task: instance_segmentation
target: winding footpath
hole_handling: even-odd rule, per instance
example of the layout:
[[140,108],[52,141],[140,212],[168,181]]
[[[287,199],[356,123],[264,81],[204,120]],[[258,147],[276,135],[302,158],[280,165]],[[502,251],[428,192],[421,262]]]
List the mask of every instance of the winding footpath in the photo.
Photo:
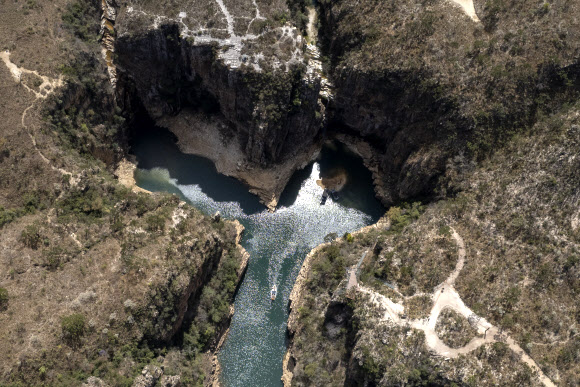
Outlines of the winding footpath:
[[[10,61],[10,51],[4,51],[0,53],[0,58],[4,63],[10,72],[15,82],[21,85],[29,92],[33,93],[36,99],[24,110],[21,117],[21,124],[30,138],[35,149],[43,161],[56,171],[63,175],[69,175],[71,185],[76,185],[79,179],[73,174],[61,168],[54,166],[51,162],[42,152],[39,148],[33,132],[26,123],[26,118],[28,113],[35,105],[37,101],[46,99],[51,94],[59,87],[64,86],[62,75],[55,79],[40,74],[36,71],[29,70],[19,67]],[[29,85],[27,80],[22,77],[27,74],[40,78],[43,82],[38,86],[38,91]]]
[[[482,345],[499,341],[506,343],[538,376],[541,382],[546,386],[551,387],[555,385],[542,371],[532,358],[528,356],[514,340],[507,335],[501,333],[499,329],[491,324],[485,319],[478,316],[469,308],[464,303],[454,287],[455,282],[464,266],[466,253],[464,241],[454,229],[452,235],[458,247],[458,260],[454,270],[445,281],[436,287],[431,295],[433,306],[427,319],[418,319],[408,320],[401,317],[404,313],[404,304],[394,302],[387,297],[363,286],[357,285],[359,291],[370,296],[372,302],[384,311],[382,321],[391,322],[401,326],[406,325],[425,332],[426,344],[435,354],[449,358],[455,358],[462,354],[469,353]],[[485,336],[472,339],[468,344],[460,348],[452,348],[443,343],[439,338],[435,330],[436,323],[440,313],[445,308],[452,309],[466,318],[476,326],[478,333]]]

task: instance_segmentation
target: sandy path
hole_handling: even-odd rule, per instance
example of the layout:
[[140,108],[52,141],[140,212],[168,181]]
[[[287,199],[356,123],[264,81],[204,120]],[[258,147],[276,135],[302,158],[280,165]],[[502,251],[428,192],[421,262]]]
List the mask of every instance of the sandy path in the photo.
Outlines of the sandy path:
[[[455,269],[444,282],[436,287],[431,297],[435,300],[428,319],[408,320],[401,317],[404,313],[404,304],[394,302],[385,296],[365,287],[357,286],[360,292],[370,295],[370,301],[385,311],[382,318],[385,321],[391,321],[398,325],[408,325],[425,333],[426,345],[437,354],[449,358],[455,358],[462,354],[469,353],[482,345],[499,341],[505,342],[514,352],[521,356],[521,361],[525,362],[533,371],[537,373],[540,380],[545,386],[556,386],[541,370],[532,358],[528,356],[512,338],[506,335],[501,335],[499,329],[491,324],[485,319],[478,316],[469,308],[465,304],[455,289],[454,284],[464,266],[466,253],[464,241],[454,229],[452,235],[458,247],[458,260]],[[486,336],[473,338],[468,344],[460,348],[451,348],[440,340],[435,330],[436,323],[441,311],[446,308],[450,308],[465,317],[477,322],[476,326],[478,333]]]
[[480,22],[480,20],[477,15],[474,7],[473,0],[450,0],[454,3],[460,6],[463,10],[472,20],[476,22]]
[[[34,94],[36,98],[23,112],[21,116],[21,124],[30,138],[35,149],[43,161],[53,169],[61,174],[70,176],[70,184],[74,186],[78,183],[79,178],[62,168],[55,167],[51,162],[40,150],[33,132],[26,123],[26,118],[28,113],[35,105],[38,100],[46,99],[51,94],[59,87],[65,84],[61,76],[55,79],[40,74],[36,71],[29,70],[19,67],[10,61],[10,51],[0,52],[0,57],[10,72],[15,82],[19,83],[28,91]],[[42,83],[38,87],[38,91],[28,85],[26,81],[22,79],[23,74],[32,74],[41,79]]]

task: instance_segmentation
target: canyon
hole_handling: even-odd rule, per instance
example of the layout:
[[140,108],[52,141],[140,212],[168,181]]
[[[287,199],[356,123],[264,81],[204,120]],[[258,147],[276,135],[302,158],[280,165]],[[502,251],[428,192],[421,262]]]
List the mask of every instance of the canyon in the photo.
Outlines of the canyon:
[[[2,99],[0,214],[2,261],[0,286],[9,297],[0,301],[1,336],[8,355],[0,365],[0,383],[34,385],[48,383],[166,385],[220,383],[218,349],[226,346],[235,298],[250,258],[240,245],[241,226],[216,214],[195,210],[184,190],[195,190],[161,169],[142,169],[131,147],[147,130],[169,130],[181,152],[210,159],[218,172],[239,180],[271,212],[289,207],[281,198],[294,177],[323,162],[324,146],[342,144],[363,161],[372,178],[374,193],[389,212],[375,227],[335,236],[330,228],[324,243],[310,252],[298,275],[290,300],[289,343],[283,367],[285,385],[361,384],[570,385],[578,384],[578,310],[579,230],[577,158],[580,82],[580,15],[572,2],[403,0],[397,2],[272,0],[204,0],[192,1],[86,0],[47,2],[39,0],[3,5],[0,74],[4,95]],[[430,302],[456,268],[456,253],[467,258],[448,289],[463,306],[456,315],[435,313],[429,325],[419,322],[440,305]],[[481,317],[494,339],[468,337],[472,314]],[[152,174],[163,189],[139,186],[139,174]],[[355,270],[359,279],[358,292],[340,290]],[[454,340],[476,343],[461,350],[450,346]],[[319,185],[332,184],[332,174],[318,177]]]

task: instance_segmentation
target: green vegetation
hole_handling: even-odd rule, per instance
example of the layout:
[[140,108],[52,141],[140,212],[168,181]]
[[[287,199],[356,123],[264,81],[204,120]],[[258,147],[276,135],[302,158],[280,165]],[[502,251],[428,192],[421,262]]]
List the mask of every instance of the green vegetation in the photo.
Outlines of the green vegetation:
[[436,327],[435,329],[440,339],[447,345],[452,348],[459,348],[468,344],[477,334],[477,330],[470,325],[466,318],[462,316],[453,310],[447,308],[442,311],[437,321]]
[[293,21],[295,26],[299,29],[305,34],[307,31],[308,20],[307,7],[313,6],[312,0],[286,0],[291,13]]
[[62,333],[65,340],[70,344],[75,346],[79,344],[81,339],[84,335],[86,331],[86,325],[85,317],[83,314],[75,313],[70,315],[62,317],[61,322]]
[[20,217],[32,214],[39,210],[46,208],[53,200],[50,193],[42,191],[36,191],[32,192],[24,192],[18,200],[21,204],[8,210],[0,205],[0,229],[5,225]]
[[99,14],[99,12],[92,1],[86,0],[77,0],[66,5],[66,9],[62,16],[63,25],[74,33],[80,39],[90,42],[96,42],[100,26],[94,16]]
[[237,285],[238,271],[240,267],[240,258],[238,254],[231,252],[226,256],[224,261],[203,291],[200,300],[196,317],[189,331],[184,337],[184,344],[185,350],[192,359],[197,355],[214,347],[216,344],[217,333],[224,329],[225,325],[229,318],[230,303],[232,299]]
[[405,312],[409,319],[420,319],[427,318],[429,315],[433,306],[433,301],[430,296],[424,295],[418,296],[404,300]]
[[402,207],[393,206],[388,210],[387,215],[388,218],[391,222],[391,226],[390,230],[396,233],[400,232],[408,225],[412,222],[416,220],[420,215],[423,212],[424,208],[420,202],[415,202],[411,204],[404,203]]

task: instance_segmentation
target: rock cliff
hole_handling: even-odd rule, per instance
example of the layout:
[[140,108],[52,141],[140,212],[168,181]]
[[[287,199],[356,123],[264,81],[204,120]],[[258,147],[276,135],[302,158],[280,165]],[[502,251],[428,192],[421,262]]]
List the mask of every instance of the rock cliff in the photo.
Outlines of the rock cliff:
[[319,1],[320,33],[324,55],[328,58],[328,74],[334,85],[335,97],[329,107],[329,129],[353,136],[355,142],[365,141],[371,146],[373,157],[369,158],[369,165],[377,170],[378,193],[386,204],[419,196],[433,196],[433,190],[446,191],[437,182],[446,169],[447,158],[461,153],[474,158],[485,157],[508,141],[510,137],[530,127],[540,116],[577,97],[579,78],[578,66],[580,29],[577,12],[568,2],[545,3],[539,7],[535,1],[526,2],[474,0],[478,19],[474,20],[451,2],[416,1],[386,2],[363,1],[355,3],[340,1]]
[[[274,22],[260,15],[258,5],[254,8],[260,23],[266,23],[255,33],[251,33],[252,25],[243,36],[238,30],[238,18],[230,20],[229,5],[219,1],[207,3],[219,6],[226,20],[225,35],[199,27],[187,7],[171,18],[166,9],[139,7],[128,2],[121,2],[115,27],[117,35],[115,44],[118,94],[125,95],[138,102],[151,117],[175,132],[184,151],[200,154],[213,160],[221,172],[244,180],[269,206],[274,207],[284,186],[294,171],[312,158],[312,147],[317,141],[322,118],[319,103],[320,79],[309,71],[303,54],[304,46],[303,38],[296,29],[281,21]],[[258,178],[246,177],[268,171],[272,167],[282,168],[278,180],[272,177]],[[211,151],[200,149],[199,143],[215,137]],[[231,150],[222,153],[229,145]]]

